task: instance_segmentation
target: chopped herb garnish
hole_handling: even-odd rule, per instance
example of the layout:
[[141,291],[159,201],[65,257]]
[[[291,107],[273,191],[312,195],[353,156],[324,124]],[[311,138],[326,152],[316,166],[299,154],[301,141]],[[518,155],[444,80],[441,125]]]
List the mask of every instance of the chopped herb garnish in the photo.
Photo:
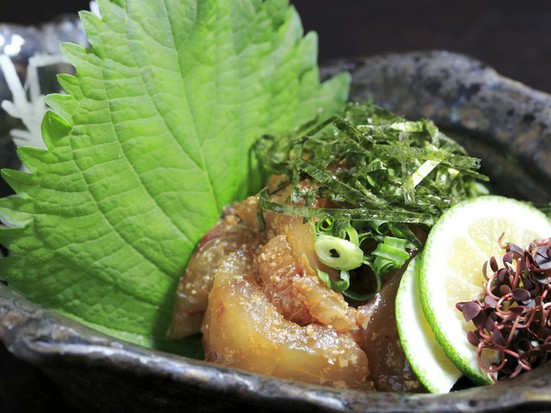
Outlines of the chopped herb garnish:
[[318,277],[330,288],[335,291],[340,292],[344,292],[349,288],[350,284],[350,276],[347,270],[341,270],[339,280],[334,280],[325,272],[318,269]]
[[315,250],[320,261],[332,268],[342,270],[351,270],[359,267],[363,262],[363,253],[358,244],[342,238],[326,235],[318,235],[314,243]]
[[[477,347],[479,364],[490,373],[497,373],[498,380],[512,378],[541,364],[547,360],[551,351],[551,238],[535,241],[524,250],[518,246],[510,243],[504,246],[503,266],[499,266],[494,256],[483,267],[483,273],[487,281],[481,299],[468,302],[460,302],[456,306],[463,314],[466,321],[474,324],[476,330],[468,332],[469,343]],[[485,366],[482,356],[484,349],[498,350],[498,361]],[[488,263],[493,274],[488,276],[487,271]]]
[[385,237],[383,242],[378,244],[376,248],[371,254],[376,257],[373,262],[373,268],[376,274],[385,274],[393,270],[401,268],[410,257],[406,249],[407,244],[405,239],[390,237]]
[[[381,287],[380,277],[402,266],[422,243],[410,228],[412,224],[421,227],[425,233],[446,209],[464,199],[487,193],[481,182],[489,179],[477,171],[480,166],[480,160],[469,156],[462,147],[447,137],[429,120],[409,121],[371,104],[349,103],[342,113],[298,135],[265,136],[256,143],[254,151],[265,179],[272,174],[282,175],[284,183],[292,186],[290,199],[284,203],[272,201],[267,188],[259,193],[259,205],[261,209],[283,214],[303,217],[313,222],[321,250],[318,254],[324,263],[338,270],[352,271],[358,268],[359,254],[346,254],[352,261],[346,265],[342,263],[339,248],[354,242],[350,237],[351,229],[356,233],[357,240],[355,252],[363,251],[363,263],[375,276],[375,291],[353,292],[358,276],[349,274],[339,280],[326,281],[326,274],[320,276],[329,286],[355,301],[370,296]],[[326,199],[328,207],[323,208],[311,206],[316,199]],[[335,256],[328,258],[326,240],[331,240]],[[300,185],[305,179],[311,182],[306,189]],[[334,238],[343,239],[342,246]]]

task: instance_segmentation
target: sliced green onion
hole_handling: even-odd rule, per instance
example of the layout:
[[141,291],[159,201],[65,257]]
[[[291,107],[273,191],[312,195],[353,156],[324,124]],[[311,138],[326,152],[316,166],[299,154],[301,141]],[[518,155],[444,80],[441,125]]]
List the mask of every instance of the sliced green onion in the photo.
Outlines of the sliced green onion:
[[363,252],[359,247],[352,242],[341,238],[327,235],[318,235],[315,240],[314,244],[314,248],[321,262],[332,268],[342,270],[349,270],[357,268],[362,265],[364,256]]
[[360,246],[360,242],[359,235],[356,229],[350,225],[349,225],[344,228],[344,231],[348,237],[348,240],[358,247]]
[[329,218],[325,218],[317,221],[314,226],[314,230],[316,234],[332,234],[334,221],[333,220]]
[[376,274],[384,275],[393,270],[402,267],[406,261],[410,258],[409,254],[406,250],[406,245],[407,243],[405,239],[390,237],[385,237],[383,243],[379,243],[376,248],[371,254],[376,257],[373,263],[373,268]]
[[349,288],[350,284],[350,276],[347,270],[340,270],[340,276],[339,280],[334,280],[330,278],[329,274],[325,272],[317,269],[318,276],[328,287],[337,292],[343,292]]

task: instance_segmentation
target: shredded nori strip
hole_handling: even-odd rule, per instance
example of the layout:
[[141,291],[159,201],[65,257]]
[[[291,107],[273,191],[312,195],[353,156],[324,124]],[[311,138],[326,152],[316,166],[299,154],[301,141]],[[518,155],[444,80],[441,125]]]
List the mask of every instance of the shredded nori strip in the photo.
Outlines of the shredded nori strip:
[[[410,229],[410,225],[420,226],[427,232],[442,213],[453,205],[465,199],[487,193],[482,183],[489,179],[478,172],[481,160],[469,156],[461,146],[446,136],[429,120],[409,121],[370,103],[349,103],[340,115],[334,116],[315,126],[309,125],[294,135],[265,136],[258,140],[253,148],[264,182],[272,175],[283,176],[282,185],[291,185],[291,194],[286,203],[271,201],[268,189],[261,190],[258,197],[260,210],[301,217],[314,222],[326,220],[337,236],[346,237],[337,230],[351,225],[358,233],[362,241],[369,239],[381,244],[388,235],[406,240],[405,249],[411,253],[420,248],[421,242]],[[365,266],[373,272],[377,282],[374,291],[357,292],[352,285],[339,292],[354,301],[372,296],[380,287],[380,278],[392,267],[375,264],[376,255],[366,249],[364,257]],[[313,206],[313,202],[320,199],[327,200],[330,207],[322,208]],[[327,285],[338,285],[336,281]]]
[[364,208],[323,208],[295,205],[285,204],[272,201],[268,199],[269,191],[265,188],[258,194],[259,204],[260,208],[269,211],[291,216],[297,216],[307,218],[317,218],[322,219],[326,218],[343,219],[354,221],[382,221],[423,224],[430,225],[434,224],[433,219],[430,215],[402,210],[374,209]]
[[[441,133],[430,120],[408,121],[372,104],[350,103],[340,116],[335,116],[300,135],[265,136],[256,143],[254,151],[264,178],[274,174],[286,175],[293,188],[291,202],[297,204],[302,203],[306,207],[294,208],[292,214],[308,217],[328,216],[362,220],[383,220],[391,222],[415,222],[430,225],[450,206],[462,200],[486,192],[479,181],[488,181],[487,177],[479,173],[480,159],[469,157],[461,146]],[[346,210],[338,212],[339,207],[322,212],[317,210],[306,211],[309,207],[304,195],[300,192],[299,183],[306,178],[314,181],[316,189],[308,194],[309,200],[319,197],[329,199]],[[291,213],[289,209],[263,199],[262,208],[282,213]],[[419,176],[425,161],[433,161],[435,165],[428,174]],[[411,178],[416,173],[420,181],[414,186]]]

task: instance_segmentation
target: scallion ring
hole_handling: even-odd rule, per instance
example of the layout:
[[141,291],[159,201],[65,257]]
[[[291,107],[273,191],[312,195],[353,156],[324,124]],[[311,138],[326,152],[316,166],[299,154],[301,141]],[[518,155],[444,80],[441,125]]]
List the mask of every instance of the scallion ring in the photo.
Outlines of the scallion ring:
[[342,270],[351,270],[357,268],[362,265],[364,257],[363,251],[356,245],[352,242],[341,238],[327,235],[318,235],[314,243],[314,248],[321,262],[332,268]]
[[329,275],[325,272],[318,269],[318,277],[330,288],[334,291],[339,292],[343,292],[347,290],[350,286],[350,276],[347,270],[340,270],[340,276],[339,280],[335,280],[331,279]]

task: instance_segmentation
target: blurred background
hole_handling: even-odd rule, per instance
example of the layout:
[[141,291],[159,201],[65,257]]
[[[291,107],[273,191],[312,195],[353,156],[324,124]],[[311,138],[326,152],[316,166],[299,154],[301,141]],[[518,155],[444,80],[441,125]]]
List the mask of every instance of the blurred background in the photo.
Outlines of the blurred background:
[[[293,4],[300,14],[306,31],[317,31],[319,40],[319,61],[323,62],[342,57],[370,56],[381,53],[433,49],[443,49],[469,55],[491,66],[502,74],[540,90],[551,93],[551,0],[534,0],[522,2],[515,0],[466,0],[458,1],[424,0],[411,1],[401,0],[293,0]],[[14,359],[0,344],[0,412],[21,412],[78,411],[64,403],[62,390],[55,387],[41,372]],[[0,22],[25,25],[39,25],[49,21],[64,13],[74,14],[81,9],[89,9],[89,0],[3,0],[0,9]]]
[[319,36],[320,60],[346,56],[368,56],[381,53],[433,49],[440,49],[467,54],[491,66],[502,74],[544,91],[551,92],[551,1],[535,0],[524,2],[512,0],[470,0],[454,1],[420,0],[413,1],[397,0],[374,1],[364,0],[297,0],[292,2],[302,17],[306,30],[315,30]]
[[[425,49],[444,49],[470,55],[492,66],[501,73],[535,88],[551,92],[551,2],[547,0],[520,1],[516,0],[466,0],[458,1],[424,0],[409,1],[405,0],[291,0],[301,16],[306,31],[317,31],[319,38],[320,61],[337,57],[368,56],[379,53]],[[88,7],[89,0],[51,0],[45,1],[31,0],[9,1],[5,0],[0,8],[0,22],[16,22],[24,24],[37,24],[48,20],[62,13],[69,13]]]

